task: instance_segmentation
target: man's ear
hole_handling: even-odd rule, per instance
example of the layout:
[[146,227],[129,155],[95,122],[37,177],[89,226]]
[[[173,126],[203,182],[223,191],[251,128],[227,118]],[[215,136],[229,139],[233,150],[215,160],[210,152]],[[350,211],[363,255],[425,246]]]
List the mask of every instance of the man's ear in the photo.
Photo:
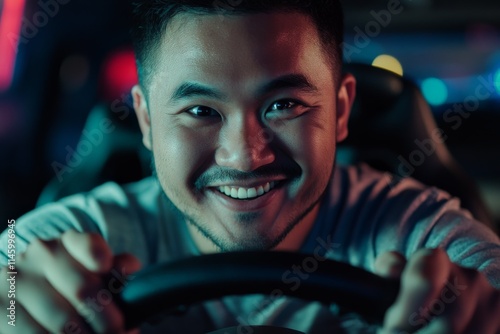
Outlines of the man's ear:
[[336,139],[337,143],[338,143],[346,139],[348,135],[348,123],[351,110],[356,94],[356,80],[353,75],[349,74],[345,74],[342,79],[341,85],[338,91],[337,102],[337,118]]
[[151,125],[150,116],[147,103],[147,100],[144,93],[142,89],[139,85],[135,85],[132,89],[133,104],[138,120],[139,124],[143,137],[143,144],[147,149],[152,150],[151,135]]

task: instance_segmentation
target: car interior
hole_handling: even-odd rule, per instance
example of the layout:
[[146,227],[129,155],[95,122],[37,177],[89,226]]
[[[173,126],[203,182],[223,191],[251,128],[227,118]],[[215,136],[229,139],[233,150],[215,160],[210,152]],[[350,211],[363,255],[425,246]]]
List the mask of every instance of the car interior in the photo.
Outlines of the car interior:
[[[479,221],[500,234],[500,65],[500,3],[487,0],[366,0],[352,1],[342,0],[345,12],[344,72],[353,74],[357,80],[357,95],[349,123],[349,138],[338,146],[337,164],[366,163],[379,170],[390,172],[397,178],[412,177],[429,186],[443,189],[461,201],[462,205]],[[135,60],[129,35],[130,21],[129,7],[125,1],[65,0],[2,0],[0,6],[0,208],[3,231],[9,219],[15,219],[35,208],[73,194],[88,191],[109,180],[123,184],[151,175],[151,154],[143,147],[141,134],[133,108],[130,90],[137,81]],[[398,291],[376,284],[386,284],[346,267],[344,280],[371,281],[374,293],[371,300],[363,299],[367,290],[359,291],[358,306],[384,297],[387,308]],[[224,285],[231,294],[233,281],[215,275],[212,282],[190,282],[203,285],[205,291],[217,291]],[[278,258],[264,260],[279,273],[297,258]],[[321,279],[303,292],[319,298],[327,287]],[[253,263],[227,257],[220,259],[236,262],[244,273]],[[133,291],[146,294],[147,284],[131,288],[131,300],[138,301]],[[131,313],[137,313],[150,298],[130,305]],[[210,266],[227,265],[215,258]],[[265,283],[267,287],[279,284],[279,279]],[[342,294],[343,285],[337,285],[333,291]],[[193,277],[205,277],[194,274],[201,268],[193,267]],[[194,260],[193,266],[204,265]],[[357,293],[354,286],[348,293]]]
[[[486,0],[475,2],[439,0],[401,1],[397,11],[392,9],[390,1],[343,1],[346,19],[344,53],[345,71],[353,73],[358,81],[358,94],[349,126],[351,135],[339,148],[338,163],[364,162],[402,177],[413,177],[430,186],[436,186],[461,199],[462,205],[481,221],[498,231],[500,220],[500,159],[497,146],[500,141],[500,132],[496,127],[500,118],[500,25],[496,14],[500,12],[500,5]],[[44,2],[17,0],[4,0],[0,6],[0,65],[0,154],[2,158],[0,178],[0,210],[6,218],[18,217],[38,206],[74,193],[88,190],[105,181],[130,182],[149,174],[149,155],[142,146],[129,91],[137,80],[134,57],[128,33],[130,18],[127,4],[114,0],[99,2],[81,0]],[[112,133],[105,133],[89,146],[83,145],[87,136],[109,119]]]

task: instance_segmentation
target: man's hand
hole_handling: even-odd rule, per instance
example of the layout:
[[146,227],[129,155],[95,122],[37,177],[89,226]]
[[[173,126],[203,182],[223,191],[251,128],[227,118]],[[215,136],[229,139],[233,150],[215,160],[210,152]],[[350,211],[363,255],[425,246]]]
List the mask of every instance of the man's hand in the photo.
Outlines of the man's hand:
[[[114,256],[102,237],[95,234],[80,234],[71,230],[57,240],[47,241],[36,240],[30,244],[26,252],[19,256],[16,262],[16,291],[15,295],[16,317],[15,327],[8,325],[6,316],[0,323],[0,333],[6,333],[124,333],[124,318],[114,302],[114,298],[127,282],[126,276],[140,269],[140,262],[130,254]],[[0,273],[0,306],[3,316],[10,301],[6,300],[7,282],[7,271],[4,267]]]
[[445,252],[440,249],[432,250],[426,249],[417,252],[407,263],[402,255],[395,253],[386,253],[377,258],[375,269],[378,274],[388,277],[401,277],[401,289],[397,300],[389,309],[386,314],[381,334],[395,333],[399,334],[416,332],[424,334],[467,333],[496,334],[500,333],[500,291],[493,288],[484,276],[477,271],[460,267],[452,263]]

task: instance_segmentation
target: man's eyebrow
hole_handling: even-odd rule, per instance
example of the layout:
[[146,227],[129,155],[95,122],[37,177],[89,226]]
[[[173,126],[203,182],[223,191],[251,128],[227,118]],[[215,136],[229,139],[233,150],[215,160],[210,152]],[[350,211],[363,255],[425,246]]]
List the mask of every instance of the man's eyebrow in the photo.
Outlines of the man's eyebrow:
[[225,100],[227,96],[213,89],[198,83],[187,82],[182,84],[176,89],[171,98],[171,101],[176,102],[180,100],[189,98],[198,97],[205,97],[220,100]]
[[[261,96],[275,91],[287,89],[299,89],[310,92],[317,92],[318,88],[311,83],[303,74],[288,74],[274,79],[260,88],[257,95]],[[184,99],[198,97],[203,97],[220,100],[227,100],[227,96],[216,90],[198,83],[187,82],[180,85],[174,92],[171,98],[172,103]]]
[[289,74],[277,78],[266,84],[259,89],[259,95],[263,95],[267,93],[279,90],[290,89],[298,89],[313,93],[318,92],[318,88],[309,81],[304,75],[300,74]]

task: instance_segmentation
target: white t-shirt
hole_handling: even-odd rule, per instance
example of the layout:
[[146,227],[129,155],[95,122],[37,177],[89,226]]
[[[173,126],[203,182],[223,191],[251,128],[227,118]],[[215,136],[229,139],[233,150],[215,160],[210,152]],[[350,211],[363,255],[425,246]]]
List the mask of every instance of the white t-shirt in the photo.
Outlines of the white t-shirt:
[[[465,267],[475,268],[485,274],[493,287],[500,288],[500,240],[490,229],[472,219],[468,212],[460,209],[458,200],[435,188],[429,188],[411,179],[397,179],[389,174],[376,171],[364,165],[337,168],[323,201],[314,226],[301,248],[301,252],[312,253],[319,244],[330,245],[327,257],[372,271],[376,257],[387,251],[397,251],[408,257],[421,248],[444,248],[453,262]],[[186,258],[200,254],[190,236],[185,222],[170,205],[156,179],[148,178],[139,182],[124,186],[107,183],[88,193],[75,195],[32,211],[16,221],[16,245],[19,254],[33,238],[52,239],[70,229],[85,232],[97,232],[103,235],[115,253],[129,252],[138,257],[144,267],[151,264]],[[370,332],[369,327],[354,315],[339,316],[335,307],[327,307],[319,303],[285,297],[273,298],[263,295],[233,296],[192,306],[184,315],[162,318],[161,333],[201,333],[230,326],[269,325],[289,328],[308,333],[341,333]],[[7,264],[7,236],[5,232],[0,236],[0,265]],[[147,324],[143,328],[145,333],[150,328]]]

